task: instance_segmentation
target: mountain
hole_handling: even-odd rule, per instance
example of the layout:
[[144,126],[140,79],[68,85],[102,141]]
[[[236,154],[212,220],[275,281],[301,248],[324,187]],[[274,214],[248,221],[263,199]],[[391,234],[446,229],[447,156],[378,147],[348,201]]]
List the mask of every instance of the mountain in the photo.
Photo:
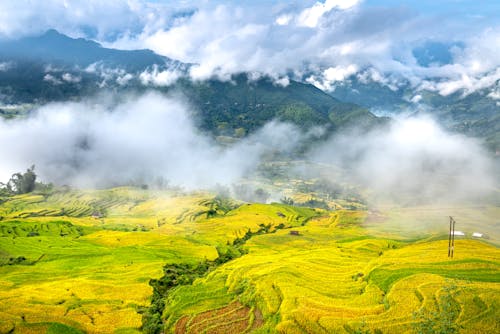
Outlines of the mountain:
[[491,89],[487,88],[471,93],[461,91],[445,96],[433,91],[417,89],[407,83],[403,83],[399,86],[390,88],[386,85],[375,82],[361,82],[354,77],[336,85],[329,94],[337,99],[362,106],[378,115],[396,115],[402,113],[430,114],[449,130],[478,138],[484,141],[487,147],[494,152],[500,151],[500,103],[491,97]]
[[342,102],[334,98],[312,85],[293,81],[285,87],[277,85],[269,78],[264,78],[251,82],[245,74],[234,76],[232,82],[223,82],[215,80],[200,82],[194,82],[187,80],[180,81],[173,89],[180,90],[196,108],[202,117],[200,127],[205,130],[210,130],[220,135],[238,135],[254,131],[272,119],[278,119],[296,124],[303,128],[309,128],[316,125],[326,126],[327,129],[332,131],[352,125],[372,126],[385,121],[376,117],[366,109],[355,104]]
[[[190,65],[158,55],[149,50],[126,51],[105,48],[95,42],[83,39],[74,39],[61,34],[52,29],[40,36],[25,38],[13,41],[4,41],[0,43],[0,63],[6,64],[0,72],[0,115],[9,116],[9,112],[2,110],[1,105],[23,104],[38,105],[54,101],[78,100],[107,91],[117,94],[134,94],[153,89],[167,94],[175,92],[184,95],[194,108],[200,128],[215,135],[234,136],[239,137],[254,131],[272,119],[278,119],[294,123],[305,129],[319,124],[330,131],[352,125],[372,126],[384,121],[376,117],[366,109],[352,103],[344,103],[311,85],[292,81],[286,86],[280,86],[267,77],[252,81],[245,73],[233,76],[231,81],[210,80],[193,82],[186,76]],[[180,76],[174,85],[167,86],[152,86],[141,81],[141,74],[154,72],[171,71]]]
[[[488,148],[495,152],[500,152],[500,104],[488,96],[487,90],[481,90],[465,96],[460,92],[446,96],[442,96],[436,93],[425,91],[421,93],[422,98],[421,103],[428,108],[437,119],[448,128],[454,131],[482,139]],[[418,112],[424,112],[425,108]]]
[[174,66],[183,64],[172,59],[156,54],[150,50],[134,50],[128,51],[105,48],[93,41],[87,40],[82,38],[74,39],[60,33],[55,30],[49,30],[44,35],[0,42],[0,61],[18,61],[48,63],[55,65],[85,68],[94,63],[99,63],[111,67],[119,67],[129,71],[139,71],[149,66],[156,65]]

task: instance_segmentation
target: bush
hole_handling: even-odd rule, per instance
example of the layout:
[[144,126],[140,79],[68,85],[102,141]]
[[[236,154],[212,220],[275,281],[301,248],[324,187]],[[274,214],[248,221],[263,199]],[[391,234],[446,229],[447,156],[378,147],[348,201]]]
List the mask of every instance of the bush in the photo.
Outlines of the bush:
[[453,299],[457,289],[455,285],[449,285],[443,288],[444,294],[440,295],[437,301],[438,310],[432,311],[427,309],[423,309],[413,314],[416,321],[417,321],[414,326],[416,334],[447,334],[458,333],[461,326],[455,322],[461,312],[459,304]]

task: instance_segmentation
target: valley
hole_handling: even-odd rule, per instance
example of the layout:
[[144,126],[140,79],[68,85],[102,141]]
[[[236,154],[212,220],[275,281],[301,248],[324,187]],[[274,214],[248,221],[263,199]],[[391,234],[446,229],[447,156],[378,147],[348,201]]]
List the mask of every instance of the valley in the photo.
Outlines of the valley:
[[254,1],[84,0],[21,1],[0,0],[0,334],[500,334],[500,7],[497,1],[446,0],[440,1],[349,0]]
[[[229,254],[232,260],[214,267],[188,284],[178,283],[166,291],[164,309],[157,315],[164,331],[177,333],[312,332],[324,333],[365,331],[372,333],[393,333],[410,330],[418,326],[417,315],[428,321],[443,298],[450,298],[455,311],[451,316],[453,325],[480,332],[497,330],[499,265],[498,260],[498,229],[488,230],[489,239],[457,238],[454,259],[447,258],[446,212],[453,212],[464,231],[472,216],[482,215],[485,224],[491,224],[498,216],[498,208],[445,208],[425,209],[428,215],[414,214],[424,209],[396,209],[375,214],[364,210],[337,210],[311,209],[281,204],[249,204],[228,199],[216,201],[211,193],[164,190],[153,191],[136,188],[116,188],[98,191],[58,190],[48,194],[28,194],[3,199],[0,208],[0,252],[1,256],[0,311],[1,331],[19,333],[79,333],[138,333],[153,292],[149,279],[161,279],[163,266],[184,264],[191,266]],[[426,221],[430,224],[412,232],[410,216]],[[245,251],[234,255],[236,245]]]

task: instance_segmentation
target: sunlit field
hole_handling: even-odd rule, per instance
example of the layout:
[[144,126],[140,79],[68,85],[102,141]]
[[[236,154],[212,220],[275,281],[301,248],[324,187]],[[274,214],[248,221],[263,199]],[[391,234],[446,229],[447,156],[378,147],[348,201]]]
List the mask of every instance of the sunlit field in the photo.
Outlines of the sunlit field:
[[[416,331],[419,321],[432,318],[433,322],[446,321],[433,314],[444,307],[440,303],[440,295],[451,289],[454,312],[451,320],[468,332],[486,333],[498,331],[499,253],[497,248],[481,241],[469,240],[457,240],[455,257],[451,261],[447,256],[447,240],[401,242],[369,236],[360,227],[365,214],[358,212],[338,212],[329,216],[311,220],[307,225],[296,229],[300,236],[291,235],[285,230],[274,234],[255,237],[248,244],[249,254],[223,266],[192,286],[179,288],[173,292],[165,316],[170,326],[188,332],[225,332],[215,329],[223,324],[202,323],[195,315],[212,308],[215,316],[217,310],[236,300],[258,309],[263,313],[264,325],[256,332],[309,333],[353,333],[357,331],[392,333]],[[250,324],[255,318],[250,314],[247,320]],[[225,300],[221,297],[228,294],[234,297]],[[183,316],[190,319],[186,326]]]
[[[371,212],[340,210],[331,212],[277,204],[249,204],[227,200],[226,207],[207,193],[186,193],[171,191],[147,191],[131,187],[97,191],[58,191],[50,195],[24,195],[6,198],[0,207],[0,333],[132,333],[141,331],[141,311],[148,306],[153,291],[148,280],[161,277],[163,265],[171,263],[197,263],[218,258],[217,249],[231,244],[249,232],[266,231],[250,237],[243,246],[247,253],[216,268],[190,285],[179,285],[169,292],[163,317],[165,332],[188,333],[242,333],[247,332],[314,333],[354,332],[393,333],[417,330],[420,323],[442,321],[440,313],[445,306],[452,309],[451,321],[466,332],[497,333],[499,308],[500,252],[491,240],[456,239],[454,259],[447,258],[448,239],[442,228],[419,230],[417,236],[397,236],[390,226],[405,223],[399,212],[391,211],[378,218],[380,229]],[[446,228],[445,216],[441,222]],[[498,231],[489,231],[492,237]]]

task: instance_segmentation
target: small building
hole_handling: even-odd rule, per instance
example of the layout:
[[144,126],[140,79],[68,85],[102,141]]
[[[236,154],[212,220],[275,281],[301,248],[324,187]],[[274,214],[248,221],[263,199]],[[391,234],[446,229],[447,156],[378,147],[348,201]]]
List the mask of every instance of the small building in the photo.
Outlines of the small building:
[[291,235],[298,236],[300,235],[299,231],[295,230],[291,230],[289,234]]
[[483,238],[487,239],[487,236],[482,233],[477,232],[473,232],[472,237],[475,238]]
[[455,236],[465,236],[465,233],[461,231],[454,231],[453,234]]
[[92,213],[92,217],[96,219],[100,219],[104,217],[103,216],[100,212],[96,211],[95,211]]

